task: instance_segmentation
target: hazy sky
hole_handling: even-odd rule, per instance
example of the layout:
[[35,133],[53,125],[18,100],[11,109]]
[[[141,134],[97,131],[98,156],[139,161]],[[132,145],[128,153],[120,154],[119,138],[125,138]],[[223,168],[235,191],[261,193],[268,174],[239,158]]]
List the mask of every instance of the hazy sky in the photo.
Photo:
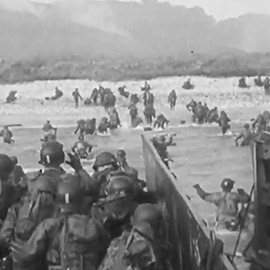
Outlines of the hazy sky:
[[[202,7],[208,15],[212,15],[218,20],[220,20],[232,17],[237,17],[240,15],[247,13],[257,13],[270,14],[270,0],[167,0],[160,0],[158,1],[169,2],[174,5],[182,5],[187,7],[191,7],[198,6]],[[12,6],[13,9],[29,9],[29,0],[0,0],[0,4],[6,6]],[[30,0],[33,2],[65,2],[65,0]],[[135,1],[140,2],[140,0],[121,0],[124,1]],[[75,2],[80,1],[76,0],[72,0]],[[102,0],[105,1],[112,1],[110,0]],[[90,2],[93,0],[86,0]]]

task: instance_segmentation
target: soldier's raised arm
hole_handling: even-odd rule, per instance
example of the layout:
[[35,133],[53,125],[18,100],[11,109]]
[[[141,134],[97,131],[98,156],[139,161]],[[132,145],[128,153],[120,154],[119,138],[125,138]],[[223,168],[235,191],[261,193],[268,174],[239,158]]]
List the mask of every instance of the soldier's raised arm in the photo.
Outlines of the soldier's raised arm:
[[209,202],[213,203],[217,205],[219,201],[221,196],[220,193],[221,192],[217,192],[209,193],[205,192],[200,186],[201,185],[197,184],[193,186],[196,190],[198,195],[204,200],[208,202]]

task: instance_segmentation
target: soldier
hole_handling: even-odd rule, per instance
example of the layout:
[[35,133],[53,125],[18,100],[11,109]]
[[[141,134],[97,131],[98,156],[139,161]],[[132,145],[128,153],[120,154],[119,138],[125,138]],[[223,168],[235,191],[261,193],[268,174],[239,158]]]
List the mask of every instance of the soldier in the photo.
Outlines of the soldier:
[[171,260],[170,244],[168,242],[166,229],[165,222],[162,211],[158,205],[150,203],[145,203],[138,206],[134,214],[131,218],[131,222],[133,226],[136,224],[146,223],[150,225],[153,232],[154,240],[156,251],[157,256],[156,260],[156,265],[157,269],[172,269]]
[[206,201],[213,203],[217,206],[216,220],[221,227],[226,228],[232,230],[236,230],[238,227],[238,203],[248,203],[250,199],[248,194],[242,189],[237,189],[238,193],[232,191],[235,182],[229,178],[222,179],[221,185],[222,191],[220,192],[208,193],[203,190],[197,183],[194,187],[201,198]]
[[103,223],[105,228],[108,232],[111,239],[119,237],[126,228],[130,228],[130,218],[133,214],[137,206],[134,200],[136,190],[132,180],[126,174],[121,172],[110,176],[110,180],[106,183],[105,190],[106,196],[104,199],[100,199],[93,207],[92,212],[92,216],[100,219]]
[[162,269],[172,269],[170,262],[169,250],[165,248],[165,246],[160,238],[160,227],[162,227],[164,223],[161,211],[154,205],[147,204],[145,205],[140,205],[136,210],[133,217],[131,217],[132,227],[124,230],[120,237],[113,240],[108,248],[107,253],[99,269],[100,270],[113,270],[142,269],[153,269],[157,270]]
[[127,174],[132,180],[135,186],[136,194],[134,200],[136,202],[139,204],[144,203],[156,203],[156,197],[154,193],[147,191],[144,190],[145,186],[146,188],[146,183],[145,181],[138,178],[138,172],[135,168],[131,167],[126,171]]
[[28,178],[26,174],[24,173],[23,168],[19,165],[18,164],[18,160],[16,156],[15,156],[10,157],[10,158],[14,165],[14,168],[10,176],[10,179],[13,184],[14,185],[18,185],[24,188],[27,187],[28,183]]
[[166,143],[166,139],[164,135],[160,135],[159,137],[154,137],[152,140],[153,144],[161,158],[167,167],[169,168],[169,161],[167,147],[173,144],[173,138],[174,134],[170,134],[168,143],[167,141]]
[[225,111],[221,111],[219,120],[218,121],[219,124],[222,130],[222,134],[225,135],[227,131],[228,130],[230,129],[230,125],[229,122],[231,121],[229,117],[228,116]]
[[19,201],[22,194],[22,192],[21,188],[14,186],[13,185],[9,180],[10,175],[12,172],[14,168],[14,164],[13,164],[11,159],[6,155],[2,154],[0,154],[0,218],[2,221],[5,220],[8,210],[11,206]]
[[[9,210],[0,233],[0,243],[5,246],[9,246],[12,241],[21,246],[30,238],[32,234],[40,223],[45,220],[52,217],[55,213],[56,208],[55,203],[56,187],[54,181],[49,177],[45,176],[41,176],[35,183],[35,191],[32,195],[31,198],[27,197],[22,200],[18,203],[12,206]],[[13,270],[32,269],[46,269],[43,262],[38,260],[31,263],[31,265],[24,265],[21,261],[13,260]]]
[[[61,166],[65,160],[65,154],[63,150],[63,145],[57,142],[53,142],[48,144],[40,151],[40,162],[38,162],[44,166],[44,168],[39,174],[47,175],[52,177],[57,184],[57,185],[63,181],[61,177],[65,172]],[[72,167],[80,180],[80,184],[86,191],[91,193],[94,189],[96,193],[98,187],[96,187],[94,182],[87,172],[83,168],[80,161],[79,157],[75,154],[68,153],[70,160],[65,162]]]
[[240,133],[235,139],[236,146],[238,146],[238,141],[239,139],[243,139],[241,143],[241,146],[246,146],[250,145],[250,144],[253,139],[253,137],[254,137],[252,132],[251,132],[249,124],[246,123],[244,126],[244,128],[243,132]]
[[248,86],[246,82],[246,78],[244,77],[243,77],[239,79],[238,87],[243,88],[247,88]]
[[96,158],[93,166],[94,172],[93,176],[92,176],[94,181],[99,188],[98,196],[104,197],[105,196],[104,189],[105,186],[107,181],[107,177],[112,171],[116,171],[119,169],[119,165],[116,158],[112,153],[108,152],[101,152]]
[[109,111],[109,127],[111,130],[119,128],[117,127],[120,126],[121,126],[121,121],[120,121],[118,113],[116,109],[114,108],[113,107],[110,113]]
[[182,87],[182,88],[187,90],[194,89],[194,85],[191,84],[191,79],[189,79],[185,82],[184,83]]
[[169,120],[162,114],[158,115],[156,120],[154,124],[154,129],[155,127],[164,129],[165,128],[165,124],[167,125],[169,124]]
[[79,135],[79,140],[82,139],[83,141],[85,132],[85,127],[86,121],[83,119],[79,119],[81,120],[77,121],[77,127],[75,131],[74,130],[74,134],[77,134],[78,130],[80,132]]
[[107,131],[109,127],[109,122],[107,118],[108,117],[102,117],[100,123],[98,127],[98,131],[103,134],[107,134]]
[[55,135],[57,130],[57,128],[53,127],[50,122],[49,119],[44,125],[42,129],[44,133],[44,139],[43,139],[46,143],[48,140],[49,135]]
[[7,127],[9,126],[4,126],[3,130],[1,131],[0,136],[4,137],[3,138],[3,142],[6,143],[10,144],[16,142],[12,139],[13,135],[9,128]]
[[76,88],[74,92],[72,94],[73,97],[75,102],[75,108],[78,108],[79,104],[79,99],[82,100],[82,98],[79,92],[78,88]]
[[120,149],[118,151],[117,149],[116,157],[118,162],[119,168],[119,169],[123,171],[127,171],[130,167],[127,162],[126,157],[126,152],[124,150]]
[[175,90],[172,90],[169,95],[168,98],[168,103],[170,104],[170,108],[173,109],[175,108],[177,98]]
[[91,95],[90,100],[92,100],[95,105],[96,105],[98,100],[99,94],[98,89],[96,88],[94,88]]
[[75,142],[74,146],[72,147],[72,151],[78,155],[81,159],[87,159],[89,156],[92,150],[93,146],[87,142],[83,140],[78,140],[80,141]]
[[46,258],[46,262],[50,270],[69,269],[79,269],[83,270],[92,269],[94,270],[98,268],[106,251],[108,243],[108,238],[102,224],[97,220],[91,217],[80,214],[80,205],[82,197],[81,189],[77,182],[72,179],[63,182],[58,186],[57,195],[57,201],[61,212],[54,218],[49,219],[42,222],[21,250],[15,243],[12,243],[12,247],[17,258],[30,265],[34,261],[39,258]]

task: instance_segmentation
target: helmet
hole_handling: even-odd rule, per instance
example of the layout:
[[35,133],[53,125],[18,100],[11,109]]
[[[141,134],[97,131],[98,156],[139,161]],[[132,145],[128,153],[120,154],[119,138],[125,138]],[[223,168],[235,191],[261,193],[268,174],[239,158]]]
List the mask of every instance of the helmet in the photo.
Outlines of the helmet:
[[54,141],[50,142],[49,142],[41,149],[40,154],[40,163],[43,165],[55,164],[59,165],[63,163],[65,159],[65,155],[63,149],[63,145],[58,142]]
[[140,222],[136,223],[133,227],[133,230],[143,236],[146,236],[152,240],[154,240],[154,233],[150,224],[146,222]]
[[235,181],[231,180],[233,179],[228,178],[224,178],[221,183],[221,186],[223,189],[230,190],[233,188]]
[[131,178],[137,180],[138,178],[138,170],[132,167],[130,167],[126,172]]
[[128,177],[125,173],[121,173],[121,174],[111,176],[110,179],[110,180],[106,187],[106,191],[108,195],[110,195],[122,192],[125,193],[126,196],[131,196],[132,198],[135,194],[135,187],[130,177]]
[[165,142],[166,140],[165,136],[164,135],[160,135],[159,138],[160,143],[161,142]]
[[138,224],[136,223],[144,222],[148,223],[152,226],[154,227],[158,225],[163,219],[162,211],[157,207],[159,206],[152,204],[146,203],[138,206],[132,218],[132,221],[133,225]]
[[98,167],[100,167],[108,165],[112,165],[116,167],[117,167],[117,162],[116,158],[112,153],[108,152],[102,152],[97,156],[93,166],[94,171],[95,169],[96,171]]
[[37,179],[36,184],[35,182],[37,192],[46,192],[50,193],[54,195],[56,195],[56,189],[57,191],[56,183],[53,178],[52,178],[48,176],[42,175]]
[[61,208],[65,210],[70,210],[75,208],[80,204],[81,198],[81,189],[79,184],[79,180],[77,177],[70,174],[66,174],[63,176],[64,180],[64,181],[58,185],[57,192],[57,200],[60,205],[60,209]]
[[13,163],[13,164],[17,164],[18,162],[18,160],[16,156],[11,156],[10,158]]
[[244,123],[244,128],[248,129],[250,127],[248,123],[246,123],[245,125]]
[[13,165],[12,161],[9,156],[8,156],[4,154],[0,154],[0,178],[8,178],[14,167],[14,163]]
[[123,150],[118,150],[116,156],[120,158],[125,158],[126,156],[126,152]]

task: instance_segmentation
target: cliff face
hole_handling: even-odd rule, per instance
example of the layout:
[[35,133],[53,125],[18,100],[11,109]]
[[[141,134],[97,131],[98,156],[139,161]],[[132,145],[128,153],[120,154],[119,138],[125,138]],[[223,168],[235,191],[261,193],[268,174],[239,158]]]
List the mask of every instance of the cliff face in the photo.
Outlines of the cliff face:
[[[241,52],[269,52],[270,32],[262,31],[270,22],[270,16],[252,14],[233,19],[217,22],[200,8],[193,8],[189,9],[181,6],[174,7],[166,3],[158,4],[154,0],[144,4],[112,1],[106,2],[73,1],[76,5],[65,5],[55,4],[48,5],[32,4],[31,9],[21,12],[0,8],[0,58],[15,60],[29,58],[38,55],[49,58],[58,59],[69,56],[78,57],[84,59],[104,56],[109,57],[127,57],[150,58],[177,57],[185,61],[198,59],[203,57],[210,58],[226,53],[237,54]],[[59,2],[69,3],[69,0]]]

